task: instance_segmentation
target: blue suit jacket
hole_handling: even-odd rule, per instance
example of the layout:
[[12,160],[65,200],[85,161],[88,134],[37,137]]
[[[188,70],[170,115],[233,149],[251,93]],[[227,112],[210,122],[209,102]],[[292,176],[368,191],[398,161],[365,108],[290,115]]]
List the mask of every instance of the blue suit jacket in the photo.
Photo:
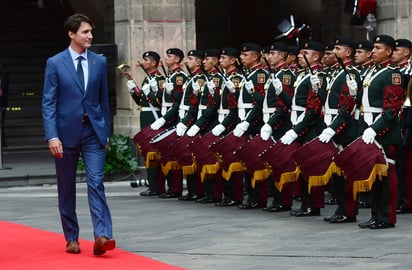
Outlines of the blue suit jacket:
[[68,48],[47,60],[43,93],[43,101],[42,101],[45,136],[46,141],[52,138],[60,138],[64,147],[74,147],[79,141],[83,123],[82,121],[84,114],[87,114],[101,144],[106,146],[110,133],[110,116],[108,96],[107,73],[107,65],[106,58],[98,55],[88,50],[87,53],[89,77],[86,92],[82,88]]

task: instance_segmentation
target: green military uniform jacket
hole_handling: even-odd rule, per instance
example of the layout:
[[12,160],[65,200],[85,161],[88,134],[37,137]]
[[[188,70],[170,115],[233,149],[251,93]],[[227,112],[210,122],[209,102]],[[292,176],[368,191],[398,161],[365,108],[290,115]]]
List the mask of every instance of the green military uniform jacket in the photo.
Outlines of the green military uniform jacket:
[[[170,70],[169,73],[168,80],[175,86],[169,96],[165,90],[162,100],[162,117],[166,120],[166,124],[164,125],[166,128],[172,126],[176,125],[180,119],[179,118],[179,107],[181,100],[183,96],[183,85],[188,81],[188,77],[180,67],[174,70]],[[163,110],[164,101],[171,105],[166,107],[169,107],[164,113]]]
[[[143,92],[138,93],[131,93],[132,97],[136,103],[136,104],[140,106],[140,129],[143,129],[155,121],[160,115],[161,100],[163,92],[165,79],[163,75],[161,75],[157,70],[149,75],[155,78],[158,84],[158,92],[153,92],[151,88],[147,97]],[[148,82],[149,78],[147,77],[142,81],[142,86]]]
[[284,134],[288,130],[292,127],[290,119],[290,110],[293,94],[293,87],[296,77],[292,70],[289,69],[286,64],[279,67],[278,68],[274,75],[282,82],[283,88],[282,92],[277,97],[275,89],[272,83],[272,78],[269,79],[265,86],[266,92],[265,100],[263,104],[263,118],[264,122],[269,124],[272,128],[273,133],[272,133],[275,140],[279,140]]
[[397,144],[401,144],[401,135],[399,115],[404,99],[403,80],[402,74],[397,67],[389,65],[390,61],[389,60],[381,64],[372,66],[364,78],[363,85],[362,103],[360,124],[361,126],[361,130],[371,127],[378,134],[375,138],[377,142],[383,145]]
[[[346,83],[346,72],[341,66],[337,66],[330,74],[327,83],[327,96],[324,107],[324,122],[326,126],[332,128],[336,133],[333,139],[337,144],[340,144],[345,146],[360,136],[357,123],[354,117],[355,110],[357,102],[356,97],[351,97],[349,93],[349,89]],[[352,79],[356,81],[358,85],[358,90],[361,90],[361,81],[359,71],[353,66],[351,61],[347,61],[345,64],[346,68]]]
[[326,74],[322,72],[320,64],[312,67],[313,72],[317,73],[320,79],[321,84],[317,94],[313,91],[310,79],[310,71],[307,69],[300,72],[297,77],[295,83],[294,95],[292,101],[291,121],[293,126],[292,128],[299,135],[298,141],[305,143],[318,136],[323,129],[323,119],[321,118],[322,106],[326,97]]
[[193,94],[193,90],[192,83],[194,82],[198,82],[201,88],[200,88],[199,92],[204,91],[202,90],[205,86],[206,77],[200,68],[194,72],[193,71],[192,77],[188,80],[186,82],[183,86],[183,96],[180,103],[179,108],[179,116],[182,123],[188,127],[192,126],[197,120],[199,100],[198,96]]

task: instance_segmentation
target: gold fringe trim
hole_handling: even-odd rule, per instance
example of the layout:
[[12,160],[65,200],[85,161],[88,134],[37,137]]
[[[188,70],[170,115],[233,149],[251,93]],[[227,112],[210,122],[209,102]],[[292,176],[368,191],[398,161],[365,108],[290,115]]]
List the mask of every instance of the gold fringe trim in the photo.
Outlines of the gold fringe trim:
[[206,176],[206,175],[211,174],[217,174],[217,173],[220,168],[219,162],[218,164],[217,162],[214,164],[203,165],[202,170],[200,174],[201,178],[201,182],[203,182]]
[[313,187],[315,187],[326,186],[329,182],[332,175],[335,174],[341,175],[341,171],[334,162],[333,163],[332,161],[324,175],[316,176],[310,176],[308,180],[308,191],[310,195],[311,189]]
[[275,181],[275,186],[280,193],[283,189],[283,186],[288,183],[296,182],[300,173],[300,170],[298,166],[297,168],[296,166],[295,171],[282,173],[280,177],[279,181]]
[[234,162],[229,165],[228,171],[222,170],[222,177],[227,181],[229,181],[231,177],[232,173],[237,172],[241,172],[245,171],[246,168],[245,167],[241,162]]
[[195,171],[196,166],[195,163],[192,163],[192,165],[184,166],[182,166],[182,172],[184,176],[194,174],[196,170]]
[[388,166],[385,164],[375,164],[370,175],[368,179],[360,180],[355,180],[353,184],[353,196],[355,200],[358,192],[366,192],[371,190],[372,186],[378,176],[380,181],[381,180],[383,176],[387,176]]
[[180,164],[176,161],[168,161],[164,166],[162,163],[161,167],[163,174],[166,175],[172,170],[177,170],[181,169],[181,168]]
[[151,168],[159,166],[158,165],[158,153],[156,152],[148,152],[146,155],[145,163],[145,167],[147,168]]
[[270,171],[267,169],[262,169],[264,170],[260,170],[254,171],[253,176],[251,180],[251,184],[252,188],[256,188],[255,187],[257,181],[266,180],[270,175]]

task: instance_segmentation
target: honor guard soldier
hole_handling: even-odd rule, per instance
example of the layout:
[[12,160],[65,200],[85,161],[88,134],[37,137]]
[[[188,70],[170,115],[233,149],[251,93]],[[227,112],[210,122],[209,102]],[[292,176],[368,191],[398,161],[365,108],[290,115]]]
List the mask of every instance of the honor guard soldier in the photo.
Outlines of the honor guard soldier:
[[374,46],[372,53],[372,57],[374,64],[367,73],[363,81],[362,105],[363,109],[363,115],[361,115],[360,124],[363,131],[362,140],[367,144],[374,143],[375,139],[382,146],[388,163],[387,176],[382,176],[380,180],[374,181],[370,192],[371,210],[372,214],[371,219],[358,225],[362,228],[379,229],[390,228],[394,227],[396,220],[397,194],[397,178],[395,165],[395,161],[397,157],[397,149],[401,143],[401,135],[399,115],[404,99],[402,76],[398,68],[391,65],[391,56],[395,47],[395,41],[391,36],[385,35],[378,35],[373,40]]
[[[246,76],[239,93],[238,104],[238,115],[241,121],[235,128],[233,132],[235,136],[240,137],[246,134],[253,136],[259,133],[260,129],[263,124],[262,113],[262,105],[265,94],[265,90],[264,87],[269,76],[268,72],[263,67],[261,61],[262,46],[254,43],[246,43],[242,45],[240,58],[244,68],[247,68]],[[259,182],[252,192],[251,187],[251,176],[247,173],[245,176],[245,184],[249,194],[247,202],[238,206],[241,209],[247,209],[262,208],[266,206],[266,203],[259,202],[259,189],[262,188],[262,193],[267,192],[267,186],[265,182],[261,188]]]
[[[158,67],[160,59],[160,55],[156,52],[152,51],[143,52],[143,63],[141,64],[147,75],[142,83],[141,92],[138,93],[131,90],[137,87],[133,80],[129,80],[127,84],[133,98],[137,105],[139,105],[141,109],[140,114],[140,131],[154,122],[161,117],[160,109],[161,105],[161,101],[165,80],[164,76],[159,72]],[[163,192],[164,187],[159,187],[159,177],[163,177],[160,171],[160,166],[154,164],[157,162],[152,162],[152,167],[147,168],[147,173],[149,185],[148,190],[140,193],[141,196],[153,196],[158,195]]]
[[[222,49],[219,61],[220,68],[223,70],[225,75],[224,82],[225,87],[221,93],[220,103],[218,111],[218,120],[219,124],[215,126],[212,130],[213,135],[218,136],[225,135],[234,129],[239,120],[237,109],[237,100],[239,96],[240,83],[243,79],[243,77],[239,72],[237,68],[237,62],[240,54],[236,48],[228,47]],[[228,179],[222,179],[222,191],[224,196],[223,199],[215,204],[217,206],[236,206],[242,203],[243,193],[242,189],[243,171],[233,171]]]
[[[194,124],[190,127],[186,133],[186,135],[192,137],[198,134],[203,135],[212,130],[218,123],[217,115],[220,102],[220,92],[223,87],[224,78],[218,72],[217,67],[220,56],[220,50],[216,49],[208,49],[204,51],[204,56],[202,64],[204,76],[205,74],[206,84],[202,91],[198,92],[199,103],[197,119]],[[215,182],[214,176],[217,172],[216,161],[212,164],[207,163],[203,164],[204,161],[195,156],[198,166],[197,170],[200,172],[204,169],[203,166],[209,166],[206,170],[208,173],[202,176],[203,185],[205,193],[203,197],[196,200],[196,202],[205,203],[210,203],[221,200],[221,198],[215,198],[214,194]],[[204,151],[211,151],[208,149],[204,149]]]
[[299,68],[297,57],[299,53],[299,48],[296,46],[288,46],[288,51],[287,64],[290,70],[291,70],[294,72],[295,76],[300,68],[300,66]]
[[[292,128],[287,131],[279,140],[285,145],[290,145],[297,139],[302,144],[308,142],[319,135],[322,129],[322,120],[321,116],[322,104],[326,95],[326,77],[322,70],[321,62],[324,46],[318,42],[310,41],[303,44],[302,48],[298,57],[299,64],[304,70],[298,74],[295,83],[294,93],[292,101],[291,120],[292,124]],[[304,179],[301,175],[298,180],[301,187],[301,193],[302,203],[300,208],[296,211],[292,211],[290,215],[297,216],[315,216],[320,215],[320,208],[324,206],[323,195],[323,189],[318,187],[312,188],[310,195],[308,191],[308,179]]]
[[[161,117],[151,124],[152,130],[157,130],[163,127],[169,128],[176,125],[179,120],[179,107],[183,94],[183,85],[188,79],[187,75],[182,69],[182,62],[184,58],[184,54],[183,51],[177,48],[170,48],[166,51],[165,64],[167,67],[165,90],[163,93],[162,100]],[[162,198],[171,198],[180,197],[182,192],[183,182],[182,173],[181,169],[176,169],[170,168],[166,176],[166,179],[168,188],[166,192],[159,195]]]
[[[407,143],[403,143],[403,146],[399,150],[399,154],[401,158],[398,159],[398,166],[397,166],[399,181],[398,206],[397,211],[398,214],[407,213],[412,213],[412,171],[411,166],[405,166],[405,164],[411,164],[412,160],[412,152]],[[403,76],[404,82],[404,93],[409,97],[408,87],[411,74],[411,65],[410,61],[412,44],[408,39],[397,39],[395,42],[395,49],[392,55],[391,59],[393,63],[398,65]],[[402,134],[404,138],[404,142],[406,142],[407,119],[410,119],[412,116],[408,116],[410,109],[410,102],[406,102],[402,108],[402,112],[400,117]]]
[[[199,100],[198,96],[200,91],[205,87],[206,76],[204,74],[202,70],[203,51],[199,50],[190,50],[187,55],[187,62],[185,63],[188,69],[189,75],[189,79],[183,86],[183,95],[179,107],[179,113],[180,121],[176,127],[176,134],[179,136],[183,136],[188,128],[192,126],[197,120]],[[187,201],[196,200],[203,196],[203,189],[199,188],[200,182],[200,174],[193,172],[189,172],[185,175],[187,184],[187,194],[178,198],[180,200]]]
[[[357,102],[357,93],[361,86],[360,75],[357,69],[352,64],[355,44],[350,38],[339,38],[335,40],[333,54],[339,57],[341,63],[333,71],[330,75],[327,85],[327,97],[324,106],[324,123],[326,127],[319,136],[319,140],[324,143],[328,143],[333,139],[334,143],[341,147],[345,147],[359,136],[358,131],[358,127],[354,118],[354,112]],[[324,221],[332,223],[340,223],[355,222],[357,212],[356,201],[353,197],[353,187],[351,182],[345,180],[343,176],[333,174],[329,182],[330,190],[334,198],[336,198],[338,206],[335,212],[332,216],[324,218]]]
[[[289,114],[292,102],[293,92],[293,87],[295,80],[295,76],[293,72],[287,65],[288,47],[285,43],[277,42],[270,46],[270,51],[268,61],[274,70],[266,84],[266,94],[263,103],[263,118],[264,124],[260,131],[260,135],[263,140],[268,140],[272,136],[277,141],[283,136],[285,132],[291,128],[290,116]],[[271,205],[263,208],[264,211],[273,212],[287,211],[291,210],[293,186],[292,184],[285,184],[281,192],[275,188],[274,182],[280,179],[271,179],[269,188],[273,189],[273,200]]]

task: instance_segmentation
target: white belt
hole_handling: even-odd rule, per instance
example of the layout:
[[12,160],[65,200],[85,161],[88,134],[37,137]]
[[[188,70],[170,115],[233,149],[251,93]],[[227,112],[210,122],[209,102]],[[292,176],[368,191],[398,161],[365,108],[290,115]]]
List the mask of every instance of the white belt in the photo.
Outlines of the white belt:
[[227,114],[225,115],[229,114],[230,110],[228,109],[219,109],[219,114],[224,114],[222,115]]
[[219,123],[222,123],[224,119],[230,112],[230,110],[228,109],[219,109],[218,119]]
[[170,107],[174,104],[171,102],[164,102],[163,101],[162,106],[169,107]]
[[203,110],[207,109],[207,106],[205,105],[200,104],[198,107],[199,110]]
[[243,109],[249,109],[253,108],[253,104],[251,103],[241,103],[243,104],[238,104],[238,108]]
[[180,105],[179,108],[179,110],[183,110],[188,111],[190,107],[187,105]]
[[363,107],[363,112],[374,113],[380,113],[382,112],[382,108],[381,107],[377,107],[363,106],[362,109]]
[[306,110],[306,108],[301,106],[296,105],[292,105],[291,108],[293,111],[302,111],[302,112]]
[[338,114],[338,109],[326,108],[325,109],[324,122],[328,127],[332,122],[333,118]]
[[141,107],[141,111],[154,111],[152,110],[156,111],[160,111],[159,107],[158,109],[157,107],[152,109],[153,108],[147,107]]
[[375,117],[375,119],[374,120],[373,113],[380,113],[382,112],[382,108],[376,107],[364,106],[362,109],[364,113],[363,118],[365,122],[369,125],[370,125],[376,121],[377,119],[381,117],[381,115],[380,114]]
[[274,112],[276,108],[275,107],[273,108],[263,108],[262,111],[264,113],[273,113]]

